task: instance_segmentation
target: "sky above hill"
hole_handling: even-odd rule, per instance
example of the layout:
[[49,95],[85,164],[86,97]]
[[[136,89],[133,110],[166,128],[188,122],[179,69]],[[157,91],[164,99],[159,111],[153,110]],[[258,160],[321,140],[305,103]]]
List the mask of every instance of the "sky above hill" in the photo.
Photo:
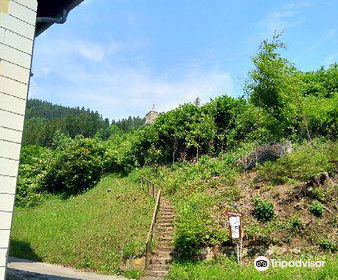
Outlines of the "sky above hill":
[[271,38],[275,31],[284,31],[283,40],[288,46],[287,51],[282,53],[302,70],[314,70],[338,61],[338,0],[287,1],[247,0],[172,0],[168,1],[148,0],[86,0],[79,7],[72,11],[65,25],[55,25],[36,39],[33,66],[34,75],[31,81],[30,97],[41,99],[68,106],[83,106],[100,112],[105,117],[117,119],[131,115],[145,116],[154,103],[158,111],[166,111],[186,102],[190,102],[199,96],[204,103],[219,95],[226,94],[237,97],[243,94],[243,86],[248,72],[252,67],[251,59],[263,39]]

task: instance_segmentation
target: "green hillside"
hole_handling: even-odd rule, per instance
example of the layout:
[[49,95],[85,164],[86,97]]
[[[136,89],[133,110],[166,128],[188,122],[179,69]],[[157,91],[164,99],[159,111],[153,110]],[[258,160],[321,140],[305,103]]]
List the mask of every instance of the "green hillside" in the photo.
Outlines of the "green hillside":
[[[224,94],[204,104],[197,102],[187,103],[162,114],[150,125],[141,125],[141,121],[133,118],[112,124],[106,137],[96,133],[94,137],[85,137],[80,133],[71,134],[57,131],[51,136],[51,145],[28,145],[23,148],[20,165],[11,251],[12,255],[52,262],[109,273],[119,272],[126,259],[134,259],[144,255],[144,241],[150,221],[152,203],[146,196],[140,185],[141,176],[147,177],[163,189],[163,194],[174,208],[175,218],[169,231],[174,230],[174,263],[168,276],[172,280],[192,279],[201,280],[233,278],[234,273],[240,279],[273,279],[271,272],[260,274],[252,268],[253,260],[260,255],[291,260],[305,259],[326,260],[328,265],[321,269],[284,269],[277,272],[276,279],[286,279],[293,275],[295,279],[336,279],[337,238],[338,132],[338,63],[310,72],[302,72],[280,54],[286,46],[280,41],[280,35],[276,35],[270,40],[264,41],[253,58],[253,69],[249,72],[242,96],[237,98]],[[243,250],[242,267],[235,263],[234,244],[230,238],[225,211],[243,211]]]
[[103,178],[97,186],[84,194],[64,200],[60,198],[53,197],[38,207],[32,208],[16,208],[11,241],[10,256],[33,259],[51,263],[57,263],[78,268],[89,269],[111,274],[118,273],[121,263],[132,256],[142,256],[144,252],[144,245],[147,232],[151,219],[153,208],[153,202],[139,186],[130,180],[112,175]]

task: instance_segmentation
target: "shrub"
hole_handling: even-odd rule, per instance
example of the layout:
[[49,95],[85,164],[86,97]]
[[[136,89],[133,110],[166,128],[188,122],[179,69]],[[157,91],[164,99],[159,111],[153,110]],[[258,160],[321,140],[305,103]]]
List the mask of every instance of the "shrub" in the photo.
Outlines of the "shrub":
[[321,249],[325,251],[328,251],[333,253],[337,251],[337,246],[335,242],[333,241],[331,241],[327,239],[324,239],[320,241],[320,245],[319,243]]
[[275,162],[267,162],[262,166],[259,167],[259,173],[265,181],[270,181],[276,184],[282,184],[291,181],[306,181],[313,177],[317,177],[324,172],[335,172],[336,165],[335,160],[338,156],[338,145],[331,141],[323,142],[319,139],[303,145],[295,149],[293,153],[289,154],[284,157],[280,158]]
[[22,150],[20,164],[18,180],[17,186],[16,201],[16,206],[26,207],[30,207],[34,206],[38,204],[43,200],[44,196],[43,178],[45,174],[48,167],[49,162],[52,157],[52,152],[50,149],[37,146],[24,146]]
[[309,207],[310,212],[314,215],[318,217],[321,217],[323,213],[324,207],[323,209],[323,205],[320,202],[316,201],[314,201]]
[[137,279],[135,280],[141,279],[142,275],[142,272],[139,270],[133,269],[129,269],[131,270],[126,270],[124,274],[126,278],[131,279]]
[[210,202],[207,197],[200,195],[195,195],[185,201],[182,201],[178,206],[178,215],[175,221],[175,240],[174,244],[180,258],[185,259],[193,258],[199,255],[201,248],[205,246],[219,244],[227,241],[227,237],[226,233],[217,227],[214,223],[210,214],[206,209]]
[[121,253],[123,260],[131,259],[132,258],[136,257],[140,257],[143,255],[144,251],[144,244],[140,242],[134,241],[130,241],[130,242],[126,244],[126,246],[122,249]]
[[254,200],[254,208],[253,213],[256,218],[260,221],[265,222],[272,220],[275,216],[273,204],[267,200],[262,200],[257,197]]
[[291,220],[290,224],[291,228],[291,229],[299,231],[303,230],[304,226],[302,221],[300,217],[298,216],[294,216]]
[[78,136],[73,140],[69,139],[69,143],[61,148],[56,149],[54,153],[53,158],[44,177],[44,183],[48,191],[57,193],[61,192],[67,194],[67,195],[80,193],[82,191],[93,187],[99,180],[102,174],[102,165],[103,149],[97,141],[93,139],[88,139]]

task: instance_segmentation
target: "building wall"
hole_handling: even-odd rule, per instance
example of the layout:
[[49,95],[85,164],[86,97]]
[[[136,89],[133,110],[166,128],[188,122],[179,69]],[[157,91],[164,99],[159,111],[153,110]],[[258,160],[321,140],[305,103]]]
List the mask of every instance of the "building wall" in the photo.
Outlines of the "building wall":
[[5,279],[5,271],[12,217],[19,162],[23,126],[29,83],[32,53],[34,38],[37,4],[37,0],[0,0],[0,280]]

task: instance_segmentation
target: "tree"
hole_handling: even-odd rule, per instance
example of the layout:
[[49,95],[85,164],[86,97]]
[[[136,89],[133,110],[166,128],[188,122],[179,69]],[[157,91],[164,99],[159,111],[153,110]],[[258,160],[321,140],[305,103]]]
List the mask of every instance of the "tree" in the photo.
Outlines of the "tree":
[[256,68],[250,72],[250,80],[247,86],[251,102],[260,109],[257,121],[259,128],[262,124],[260,122],[262,117],[261,114],[267,114],[269,122],[263,125],[266,125],[271,134],[272,138],[276,140],[293,135],[295,132],[295,128],[300,126],[296,124],[301,120],[301,112],[299,104],[301,100],[301,83],[300,74],[294,66],[286,59],[281,57],[277,49],[285,49],[286,45],[280,41],[281,34],[277,34],[273,36],[272,41],[265,40],[261,45],[257,54],[252,60]]

